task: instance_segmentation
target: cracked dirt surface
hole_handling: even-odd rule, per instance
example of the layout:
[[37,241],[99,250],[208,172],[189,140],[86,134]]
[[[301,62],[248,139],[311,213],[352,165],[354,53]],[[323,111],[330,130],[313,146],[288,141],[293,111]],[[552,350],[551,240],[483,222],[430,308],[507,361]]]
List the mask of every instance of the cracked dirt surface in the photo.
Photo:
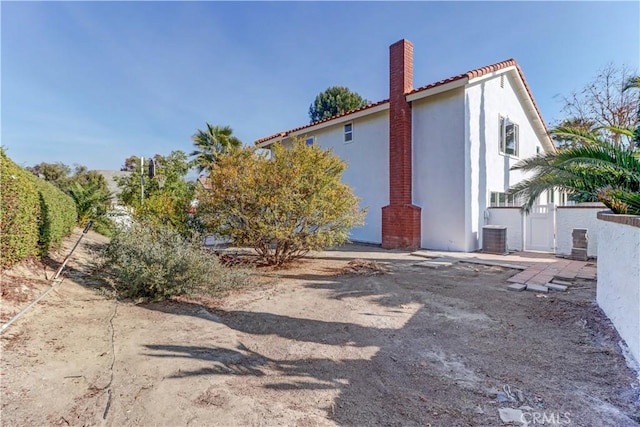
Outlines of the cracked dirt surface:
[[[2,334],[1,421],[4,426],[51,425],[165,426],[190,425],[376,425],[501,426],[498,409],[524,407],[530,422],[534,413],[555,417],[558,425],[585,426],[635,426],[640,420],[639,390],[636,374],[628,368],[618,346],[619,338],[594,303],[595,282],[583,281],[573,291],[539,297],[529,292],[507,292],[505,281],[515,270],[461,263],[436,270],[414,266],[417,260],[409,255],[365,247],[318,254],[286,270],[272,271],[256,286],[225,298],[136,305],[102,298],[91,286],[91,273],[86,264],[93,257],[85,248],[102,242],[91,232],[61,286]],[[390,271],[374,275],[343,274],[350,257],[373,259]],[[13,282],[5,277],[3,287]]]

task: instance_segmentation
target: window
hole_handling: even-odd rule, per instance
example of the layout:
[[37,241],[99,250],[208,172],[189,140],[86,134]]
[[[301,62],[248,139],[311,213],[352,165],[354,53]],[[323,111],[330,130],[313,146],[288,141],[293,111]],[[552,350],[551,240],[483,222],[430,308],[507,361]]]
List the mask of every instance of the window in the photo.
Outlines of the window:
[[555,190],[552,189],[547,191],[547,204],[554,204],[555,202]]
[[353,138],[353,123],[349,123],[344,125],[344,142],[347,143],[352,142]]
[[507,195],[506,193],[502,192],[491,192],[490,197],[490,207],[514,207],[519,206],[515,197],[511,195]]
[[561,206],[565,206],[567,203],[567,196],[565,192],[560,192],[560,204]]
[[507,118],[500,116],[499,120],[500,142],[500,152],[504,154],[516,157],[518,156],[519,134],[518,125],[512,122]]
[[306,145],[314,145],[315,141],[315,137],[313,136],[309,137],[308,136],[305,140]]

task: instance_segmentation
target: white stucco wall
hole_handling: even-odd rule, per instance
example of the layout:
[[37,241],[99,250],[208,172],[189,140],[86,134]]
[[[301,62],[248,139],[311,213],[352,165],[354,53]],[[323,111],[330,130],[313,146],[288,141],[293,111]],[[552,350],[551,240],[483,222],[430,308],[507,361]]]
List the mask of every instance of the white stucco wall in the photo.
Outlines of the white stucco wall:
[[[343,182],[351,186],[356,196],[361,199],[360,206],[368,209],[364,226],[354,228],[351,232],[350,239],[357,241],[375,243],[382,243],[381,227],[382,207],[388,205],[389,185],[389,161],[388,138],[389,134],[388,117],[388,111],[383,111],[353,120],[339,121],[335,125],[313,132],[300,132],[299,136],[315,137],[315,144],[322,148],[331,150],[348,164],[347,168],[343,175]],[[353,140],[349,143],[344,143],[344,127],[345,123],[353,123]]]
[[[473,81],[465,87],[465,108],[467,144],[465,148],[467,155],[465,167],[465,192],[470,202],[466,212],[467,244],[470,251],[481,247],[481,237],[479,231],[483,224],[485,210],[490,204],[490,192],[506,192],[509,187],[522,180],[524,176],[520,171],[509,171],[519,160],[536,155],[536,146],[542,151],[542,143],[536,134],[529,114],[523,107],[523,101],[515,90],[514,71],[504,73],[503,87],[500,86],[500,72],[487,78]],[[517,158],[500,153],[499,124],[499,116],[508,118],[519,126],[519,152]]]
[[598,252],[598,225],[597,212],[607,209],[603,206],[587,207],[579,206],[558,206],[556,212],[556,254],[561,255],[570,255],[573,243],[572,229],[587,229],[588,248],[586,253],[590,257],[596,257]]
[[524,247],[524,234],[523,236],[524,225],[523,227],[524,217],[521,213],[520,208],[514,207],[501,207],[499,208],[489,208],[487,211],[487,218],[486,225],[499,225],[507,227],[507,244],[509,250],[522,251]]
[[421,247],[430,249],[456,251],[467,251],[464,221],[465,206],[464,187],[464,92],[462,88],[412,102],[413,203],[421,208]]
[[619,334],[624,339],[636,361],[640,361],[640,227],[601,220],[598,220],[598,224],[597,297],[598,304],[611,320]]

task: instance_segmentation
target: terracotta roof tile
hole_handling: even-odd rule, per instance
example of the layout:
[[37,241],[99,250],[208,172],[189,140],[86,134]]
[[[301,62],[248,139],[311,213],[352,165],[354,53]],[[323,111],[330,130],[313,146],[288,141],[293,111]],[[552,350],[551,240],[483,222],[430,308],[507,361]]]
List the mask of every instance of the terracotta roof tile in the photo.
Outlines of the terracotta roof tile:
[[351,114],[369,109],[390,102],[387,98],[386,100],[368,104],[368,105],[352,110],[333,116],[302,126],[283,132],[280,132],[275,134],[255,141],[255,144],[259,144],[262,142],[267,141],[273,138],[286,136],[294,132],[308,128],[312,127],[319,124],[337,119]]
[[[440,86],[459,80],[466,78],[470,80],[497,71],[513,66],[515,67],[533,104],[540,119],[546,130],[546,125],[542,117],[540,110],[533,97],[533,95],[521,69],[515,59],[512,58],[507,60],[483,67],[472,70],[465,73],[442,80],[417,88],[406,94],[408,95],[431,89]],[[361,111],[389,102],[388,99],[372,104],[334,116],[306,125],[272,135],[255,141],[255,145],[277,137],[284,137],[290,134],[316,125],[322,123],[330,121]]]

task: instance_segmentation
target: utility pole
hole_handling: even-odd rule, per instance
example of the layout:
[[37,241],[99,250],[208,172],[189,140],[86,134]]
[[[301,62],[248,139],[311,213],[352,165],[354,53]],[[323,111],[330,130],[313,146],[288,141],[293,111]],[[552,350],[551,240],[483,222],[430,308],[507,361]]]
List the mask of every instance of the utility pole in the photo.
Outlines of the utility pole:
[[140,157],[140,164],[141,170],[140,174],[141,192],[141,205],[143,205],[144,201],[144,158],[142,157]]

